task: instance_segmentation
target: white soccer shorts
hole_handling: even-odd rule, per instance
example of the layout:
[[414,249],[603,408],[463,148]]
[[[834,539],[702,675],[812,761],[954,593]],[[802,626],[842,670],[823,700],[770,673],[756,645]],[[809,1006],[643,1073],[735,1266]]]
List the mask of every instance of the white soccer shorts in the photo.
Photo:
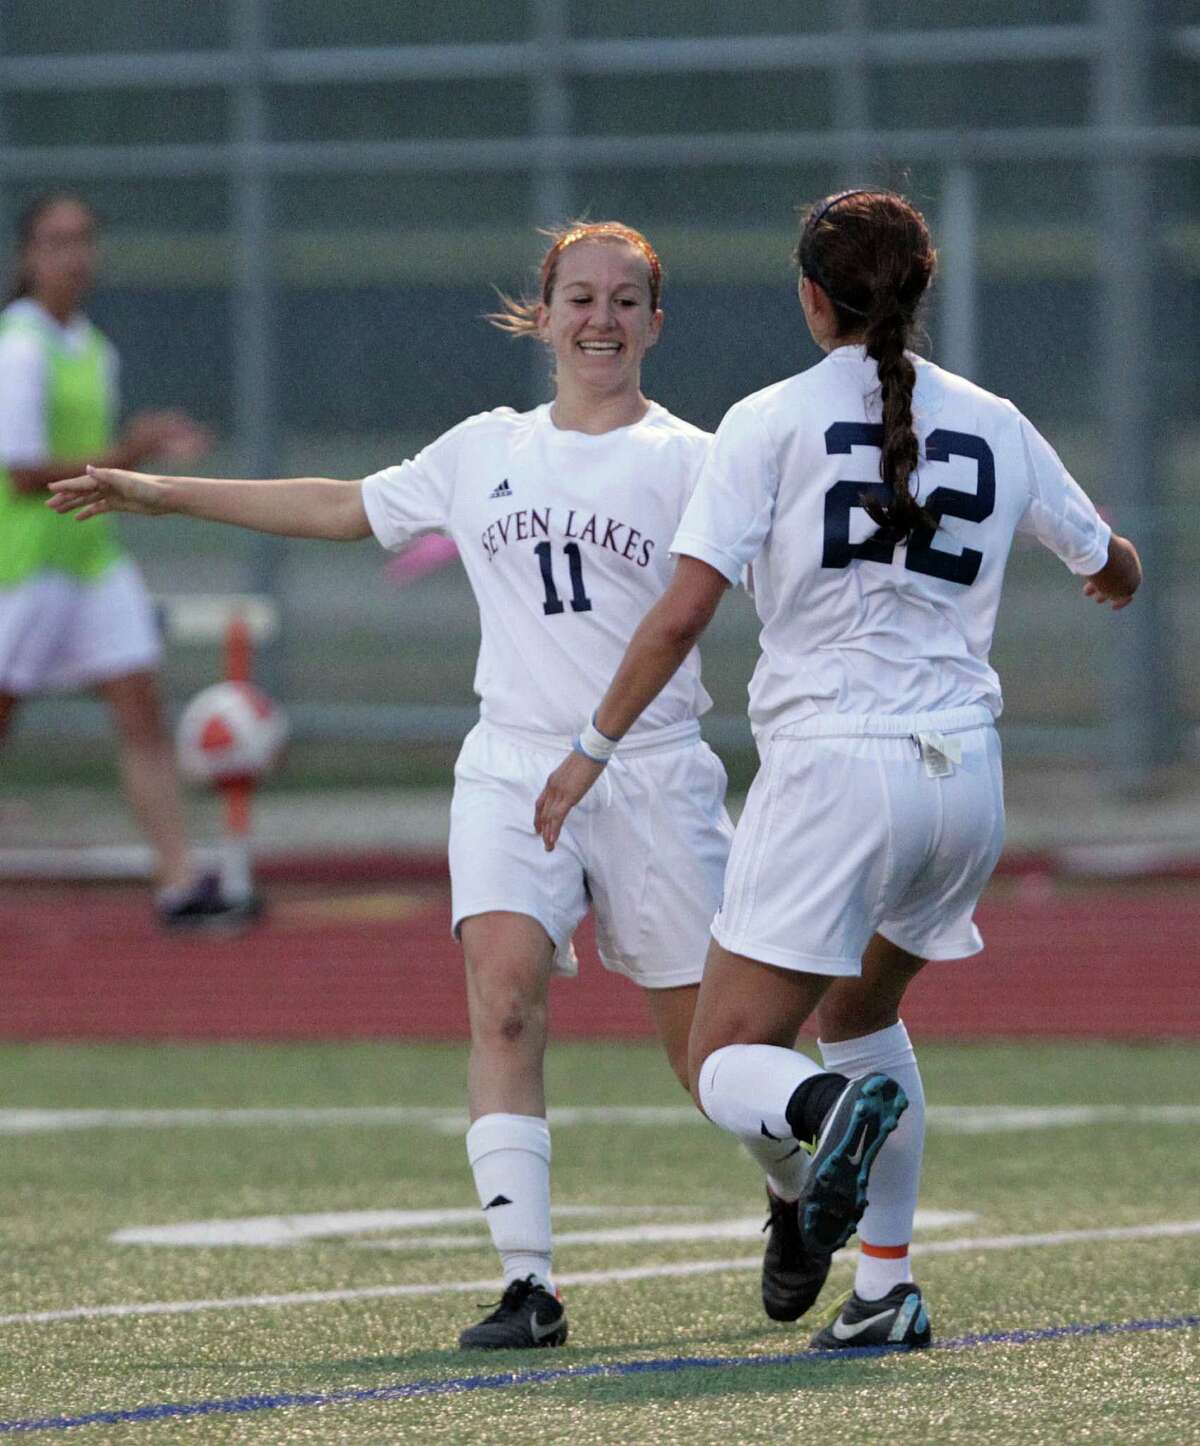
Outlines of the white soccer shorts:
[[708,947],[708,926],[719,900],[733,829],[724,806],[725,772],[693,723],[657,731],[650,739],[624,742],[588,795],[569,816],[554,851],[547,853],[533,826],[534,806],[548,776],[569,750],[570,740],[498,728],[483,721],[467,736],[456,765],[449,848],[454,932],[465,918],[491,911],[517,912],[535,918],[556,945],[555,973],[576,973],[571,937],[590,905],[594,908],[598,950],[605,967],[651,989],[698,983]]
[[959,958],[979,952],[983,941],[973,922],[974,909],[998,859],[1003,841],[1004,821],[999,741],[988,709],[973,707],[905,717],[861,718],[827,714],[782,729],[770,739],[739,823],[727,871],[724,900],[711,928],[714,937],[726,950],[775,966],[822,975],[859,976],[863,951],[876,931],[916,957],[933,960]]
[[44,571],[11,588],[0,588],[0,690],[17,696],[63,690],[76,690],[159,666],[162,648],[151,599],[133,561],[122,558],[111,564],[96,580],[86,581],[58,572]]

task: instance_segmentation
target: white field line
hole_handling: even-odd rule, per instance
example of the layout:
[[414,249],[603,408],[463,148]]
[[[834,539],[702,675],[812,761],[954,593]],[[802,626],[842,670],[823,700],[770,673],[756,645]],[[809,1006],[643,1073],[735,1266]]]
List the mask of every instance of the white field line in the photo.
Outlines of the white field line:
[[[669,1224],[643,1224],[592,1230],[556,1231],[554,1237],[555,1246],[595,1244],[637,1244],[723,1240],[753,1240],[761,1236],[763,1229],[761,1214],[715,1221]],[[488,1248],[491,1241],[485,1236],[427,1235],[355,1241],[356,1248],[394,1250]],[[913,1225],[916,1230],[962,1227],[976,1218],[973,1212],[918,1211]]]
[[[418,1210],[384,1210],[265,1216],[205,1220],[120,1229],[109,1237],[111,1244],[180,1247],[276,1247],[296,1245],[308,1240],[364,1234],[383,1229],[418,1231],[430,1226],[467,1225],[471,1234],[439,1235],[419,1234],[379,1241],[357,1242],[365,1247],[401,1249],[482,1248],[489,1243],[477,1209],[447,1208]],[[641,1224],[554,1235],[557,1243],[641,1243],[711,1239],[753,1239],[762,1232],[762,1219],[761,1215],[731,1220]],[[554,1208],[555,1219],[603,1216],[641,1217],[690,1213],[686,1207],[561,1205]],[[961,1227],[976,1218],[972,1213],[918,1209],[914,1225],[921,1230]]]
[[[308,1240],[355,1235],[383,1229],[412,1230],[457,1224],[478,1227],[481,1221],[479,1208],[439,1208],[419,1210],[381,1210],[260,1216],[172,1223],[167,1225],[122,1228],[108,1238],[115,1244],[185,1247],[217,1247],[234,1246],[273,1247],[295,1245]],[[556,1218],[614,1215],[641,1216],[675,1213],[676,1207],[582,1205],[558,1205],[553,1209]]]
[[[279,1307],[355,1301],[366,1299],[427,1297],[445,1294],[495,1294],[497,1282],[494,1276],[482,1280],[378,1286],[336,1290],[182,1301],[119,1304],[0,1315],[0,1326],[53,1323],[77,1320],[187,1314],[205,1311]],[[912,1255],[967,1253],[1047,1246],[1065,1246],[1104,1241],[1139,1240],[1200,1235],[1200,1219],[1135,1226],[1009,1236],[988,1236],[913,1245]],[[562,1287],[602,1285],[661,1278],[675,1278],[728,1272],[755,1271],[761,1269],[761,1253],[748,1257],[675,1263],[558,1275],[557,1280]]]
[[1183,1125],[1200,1123],[1200,1104],[1142,1106],[1063,1106],[1041,1107],[935,1106],[927,1109],[927,1121],[930,1127],[944,1133],[973,1134],[1017,1132],[1097,1124],[1162,1124]]
[[406,1125],[431,1128],[450,1123],[465,1128],[466,1116],[458,1110],[439,1107],[403,1106],[307,1108],[199,1108],[163,1109],[134,1108],[58,1109],[17,1108],[0,1109],[0,1134],[16,1135],[53,1132],[132,1128],[161,1129],[214,1126],[245,1127],[343,1126],[350,1125]]
[[[0,1135],[124,1128],[340,1126],[354,1125],[413,1126],[441,1133],[462,1134],[469,1124],[466,1112],[458,1107],[412,1106],[378,1106],[374,1107],[282,1108],[82,1109],[55,1109],[18,1108],[0,1109]],[[591,1125],[673,1126],[705,1122],[691,1106],[646,1107],[600,1106],[550,1109],[548,1123],[558,1128]]]
[[[0,1136],[121,1128],[168,1129],[186,1127],[409,1126],[457,1135],[466,1131],[467,1115],[457,1108],[424,1106],[313,1108],[59,1109],[15,1108],[0,1109]],[[1089,1125],[1169,1124],[1184,1125],[1200,1123],[1200,1104],[1167,1104],[1144,1106],[930,1106],[927,1111],[928,1127],[942,1133],[965,1134],[1005,1133]],[[607,1106],[550,1108],[548,1123],[556,1129],[590,1126],[674,1127],[707,1123],[694,1107],[682,1106]]]

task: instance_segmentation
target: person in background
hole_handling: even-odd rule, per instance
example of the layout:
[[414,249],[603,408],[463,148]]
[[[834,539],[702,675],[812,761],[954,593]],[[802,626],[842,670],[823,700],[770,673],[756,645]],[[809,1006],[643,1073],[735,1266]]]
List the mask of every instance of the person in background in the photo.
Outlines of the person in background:
[[[464,949],[471,1034],[467,1152],[481,1207],[502,1264],[505,1288],[497,1308],[459,1336],[465,1349],[560,1346],[568,1323],[551,1271],[550,1146],[544,1083],[548,988],[551,974],[575,972],[571,936],[591,906],[601,961],[642,988],[670,1063],[685,1088],[687,1046],[709,920],[719,901],[732,827],[724,808],[725,770],[700,737],[698,718],[710,705],[694,652],[618,751],[605,785],[551,857],[532,828],[533,804],[548,767],[570,741],[574,720],[609,678],[639,618],[672,579],[667,549],[704,463],[712,439],[641,393],[642,363],[662,328],[660,260],[644,235],[618,222],[591,222],[557,232],[542,261],[536,299],[508,300],[494,321],[514,336],[535,338],[552,351],[554,399],[525,413],[502,407],[468,418],[405,462],[358,481],[315,479],[241,481],[156,477],[101,466],[53,486],[52,508],[86,518],[109,512],[178,513],[287,535],[350,540],[374,536],[397,553],[425,535],[446,533],[458,549],[480,611],[481,643],[475,681],[482,714],[456,760],[450,841],[453,928]],[[749,1143],[760,1161],[779,1150],[760,1139]]]
[[155,455],[180,463],[200,455],[210,445],[206,431],[180,411],[141,411],[118,432],[118,360],[113,346],[79,310],[95,281],[98,220],[87,202],[69,192],[54,192],[32,201],[19,220],[15,282],[0,318],[0,740],[23,697],[50,691],[92,689],[107,703],[117,730],[122,785],[135,815],[156,856],[156,916],[166,928],[181,929],[225,922],[238,912],[222,896],[217,876],[198,872],[189,847],[170,737],[165,727],[155,678],[161,651],[152,605],[137,568],[123,552],[110,522],[92,530],[75,529],[44,506],[49,484],[76,474],[89,459],[129,467]]
[[[833,194],[807,212],[797,250],[800,301],[812,338],[827,355],[818,365],[739,401],[726,416],[671,549],[680,558],[672,584],[643,621],[574,751],[547,780],[534,817],[548,850],[605,767],[605,760],[695,646],[727,588],[751,566],[763,649],[750,686],[750,714],[762,761],[737,828],[690,1037],[692,1094],[707,1117],[745,1140],[761,1136],[814,1148],[803,1186],[780,1205],[793,1216],[791,1265],[823,1281],[830,1257],[858,1226],[860,1249],[853,1295],[811,1343],[820,1349],[929,1345],[932,1327],[908,1262],[924,1139],[924,1098],[917,1061],[898,1009],[907,986],[929,960],[959,959],[983,947],[972,913],[1001,851],[1004,823],[999,739],[1000,683],[988,660],[1009,550],[1016,532],[1032,534],[1084,580],[1084,596],[1123,609],[1142,580],[1135,547],[1112,532],[1047,443],[1013,405],[911,353],[918,309],[934,273],[936,255],[922,215],[901,195],[868,189]],[[824,1070],[793,1046],[799,1027],[815,1010]]]

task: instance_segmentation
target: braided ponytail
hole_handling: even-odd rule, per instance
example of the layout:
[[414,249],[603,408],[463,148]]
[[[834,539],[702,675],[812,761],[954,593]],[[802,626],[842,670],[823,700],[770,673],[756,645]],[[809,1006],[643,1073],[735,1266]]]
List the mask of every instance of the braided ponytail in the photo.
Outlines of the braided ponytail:
[[915,528],[937,529],[938,519],[915,498],[909,482],[919,463],[919,448],[913,422],[912,404],[916,373],[906,349],[911,323],[897,304],[887,305],[868,316],[864,337],[867,354],[876,361],[880,382],[884,434],[880,466],[881,479],[891,487],[892,497],[888,502],[868,497],[863,506],[880,530],[880,540],[896,543],[906,540]]
[[795,256],[803,273],[822,287],[833,306],[841,337],[859,337],[878,368],[884,427],[879,474],[892,493],[887,501],[865,497],[862,504],[885,542],[902,543],[917,529],[936,530],[940,521],[915,495],[909,483],[919,464],[919,447],[913,421],[912,404],[916,373],[907,352],[915,328],[917,310],[935,271],[936,257],[924,219],[904,198],[889,192],[853,191],[828,198],[809,211]]

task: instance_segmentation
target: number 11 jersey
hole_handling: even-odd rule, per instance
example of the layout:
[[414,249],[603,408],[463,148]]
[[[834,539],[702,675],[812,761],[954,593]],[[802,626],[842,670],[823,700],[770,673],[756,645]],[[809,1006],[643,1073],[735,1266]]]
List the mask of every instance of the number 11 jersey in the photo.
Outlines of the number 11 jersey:
[[[668,549],[707,455],[711,437],[652,402],[642,420],[595,436],[554,426],[549,403],[524,414],[505,407],[470,417],[422,450],[416,457],[363,479],[362,496],[369,523],[382,545],[396,551],[431,530],[449,533],[458,547],[481,614],[481,646],[474,680],[483,718],[496,725],[566,736],[576,733],[606,689],[636,626],[665,590],[675,566]],[[630,732],[637,735],[699,717],[712,704],[700,681],[699,655],[695,649]]]

